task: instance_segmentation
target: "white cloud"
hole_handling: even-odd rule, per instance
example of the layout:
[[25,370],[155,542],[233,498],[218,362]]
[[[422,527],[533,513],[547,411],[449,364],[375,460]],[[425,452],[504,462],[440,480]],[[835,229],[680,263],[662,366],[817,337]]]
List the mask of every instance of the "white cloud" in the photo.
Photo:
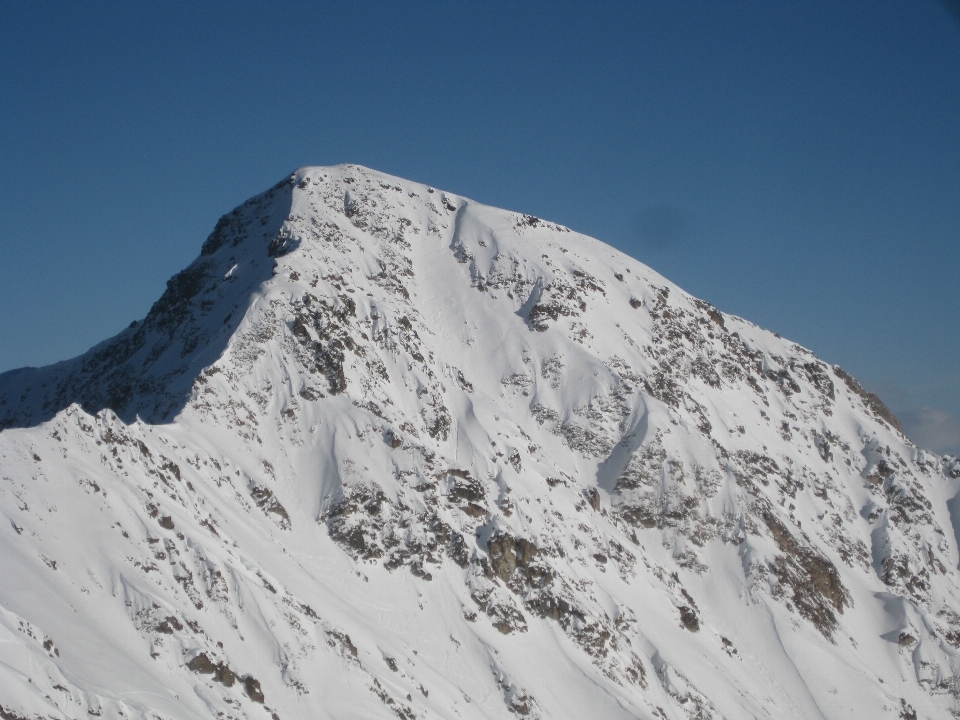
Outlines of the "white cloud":
[[960,418],[949,412],[939,409],[927,407],[915,412],[903,413],[899,415],[907,436],[919,446],[940,454],[949,454],[960,457]]

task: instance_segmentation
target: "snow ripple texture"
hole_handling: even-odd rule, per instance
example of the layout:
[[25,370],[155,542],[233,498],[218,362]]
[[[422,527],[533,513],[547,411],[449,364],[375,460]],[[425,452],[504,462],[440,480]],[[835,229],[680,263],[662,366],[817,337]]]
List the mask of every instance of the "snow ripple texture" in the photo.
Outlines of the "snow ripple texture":
[[173,278],[147,317],[73,361],[0,375],[0,716],[6,719],[379,718],[960,718],[960,577],[952,510],[960,481],[960,460],[925,453],[907,440],[880,399],[802,347],[697,300],[640,263],[568,228],[355,166],[302,169],[220,219],[195,262]]

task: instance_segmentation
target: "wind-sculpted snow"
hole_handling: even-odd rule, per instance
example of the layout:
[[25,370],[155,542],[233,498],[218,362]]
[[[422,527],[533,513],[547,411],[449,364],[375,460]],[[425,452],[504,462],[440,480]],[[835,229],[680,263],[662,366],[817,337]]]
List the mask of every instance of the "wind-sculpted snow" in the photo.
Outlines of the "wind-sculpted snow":
[[74,361],[0,375],[0,558],[0,717],[7,718],[691,718],[960,718],[960,557],[949,508],[960,484],[960,460],[928,454],[909,443],[880,399],[805,349],[691,297],[643,265],[567,228],[354,166],[304,169],[221,219],[193,264],[173,279],[145,319]]

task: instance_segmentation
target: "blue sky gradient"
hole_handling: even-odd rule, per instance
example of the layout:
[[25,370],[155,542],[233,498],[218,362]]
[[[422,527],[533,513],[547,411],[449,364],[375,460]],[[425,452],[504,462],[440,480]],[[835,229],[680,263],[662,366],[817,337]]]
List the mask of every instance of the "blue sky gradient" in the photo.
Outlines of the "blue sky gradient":
[[536,214],[602,239],[650,265],[695,295],[795,340],[852,372],[887,401],[928,444],[960,452],[960,24],[943,2],[824,2],[196,3],[0,3],[0,371],[72,357],[144,315],[171,275],[190,262],[220,215],[301,165],[352,162],[441,187],[489,204]]

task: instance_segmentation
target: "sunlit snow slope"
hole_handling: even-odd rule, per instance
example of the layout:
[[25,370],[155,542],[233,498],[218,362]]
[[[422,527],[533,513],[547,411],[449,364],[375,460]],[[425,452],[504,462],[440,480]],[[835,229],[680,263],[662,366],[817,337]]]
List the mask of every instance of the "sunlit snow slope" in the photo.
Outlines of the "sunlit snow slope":
[[949,508],[960,484],[960,461],[923,452],[904,438],[888,410],[840,368],[827,366],[807,350],[691,297],[634,259],[566,228],[355,166],[303,169],[221,219],[194,263],[175,277],[145,319],[73,361],[0,375],[0,718],[11,718],[535,718],[960,718],[960,560]]

